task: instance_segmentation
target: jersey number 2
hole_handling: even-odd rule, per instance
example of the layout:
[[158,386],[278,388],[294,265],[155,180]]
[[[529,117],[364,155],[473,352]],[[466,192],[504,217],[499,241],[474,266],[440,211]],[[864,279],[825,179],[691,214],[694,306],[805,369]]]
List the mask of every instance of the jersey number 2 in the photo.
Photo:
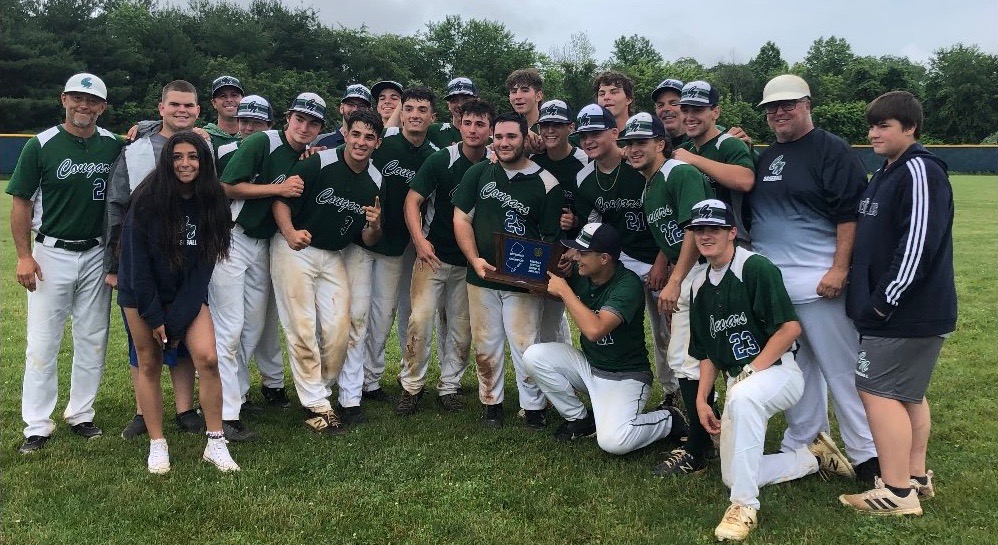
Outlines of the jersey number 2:
[[106,181],[103,179],[95,179],[93,183],[93,201],[104,201],[105,197]]

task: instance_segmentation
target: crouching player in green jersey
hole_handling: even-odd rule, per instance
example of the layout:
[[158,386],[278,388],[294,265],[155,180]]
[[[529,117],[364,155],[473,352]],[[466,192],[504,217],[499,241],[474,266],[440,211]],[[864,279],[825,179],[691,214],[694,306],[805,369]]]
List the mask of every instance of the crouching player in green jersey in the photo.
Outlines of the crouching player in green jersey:
[[346,141],[342,149],[328,149],[314,154],[296,165],[285,183],[296,182],[304,186],[300,197],[276,199],[272,207],[274,219],[287,244],[276,241],[271,245],[271,268],[280,320],[286,335],[293,378],[302,406],[310,412],[304,423],[311,431],[335,434],[345,431],[329,400],[331,394],[330,383],[339,377],[346,356],[350,327],[350,279],[343,250],[359,236],[365,244],[373,244],[381,238],[380,203],[378,198],[382,176],[370,161],[371,153],[380,145],[383,126],[379,115],[370,110],[358,110],[348,115]]
[[[758,495],[760,486],[796,479],[823,469],[847,466],[847,462],[823,431],[809,448],[763,455],[767,421],[774,415],[796,404],[801,398],[805,381],[792,352],[801,328],[778,268],[763,256],[736,246],[735,220],[730,208],[723,201],[708,199],[694,205],[688,228],[698,250],[709,262],[706,278],[692,301],[690,355],[700,361],[700,380],[696,403],[699,419],[708,433],[721,435],[721,458],[722,480],[731,488],[730,504],[714,534],[718,540],[742,541],[757,524]],[[721,372],[726,374],[727,390],[723,413],[719,421],[710,403],[714,382]]]

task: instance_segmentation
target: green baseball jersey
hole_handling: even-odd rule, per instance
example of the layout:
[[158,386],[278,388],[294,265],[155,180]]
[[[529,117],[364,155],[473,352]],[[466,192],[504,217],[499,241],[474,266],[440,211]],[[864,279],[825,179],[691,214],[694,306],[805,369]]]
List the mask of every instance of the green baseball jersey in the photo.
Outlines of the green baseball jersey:
[[427,139],[419,146],[413,146],[397,128],[393,127],[387,130],[380,146],[372,154],[371,161],[382,174],[381,194],[382,220],[382,237],[377,243],[369,247],[372,252],[388,256],[401,256],[410,240],[409,233],[404,220],[404,201],[409,189],[410,182],[425,160],[439,148]]
[[580,171],[577,177],[577,190],[575,196],[575,207],[579,215],[580,223],[598,222],[613,225],[620,234],[622,252],[635,259],[650,264],[654,262],[659,250],[648,228],[642,203],[642,195],[644,191],[645,179],[641,173],[623,161],[610,173],[600,173],[594,160]]
[[668,258],[671,263],[675,263],[678,259],[683,241],[685,223],[690,219],[692,207],[700,201],[713,197],[714,193],[704,175],[693,166],[679,160],[669,159],[663,165],[651,178],[647,183],[643,199],[644,211],[653,237],[659,248]]
[[582,351],[592,367],[614,372],[650,371],[650,364],[645,341],[644,318],[645,297],[643,284],[636,274],[618,263],[614,275],[603,285],[594,285],[590,278],[578,275],[577,271],[568,279],[569,285],[582,302],[595,313],[612,312],[622,319],[622,323],[596,343],[580,334],[579,341]]
[[467,266],[467,261],[457,244],[453,227],[454,204],[451,197],[464,176],[474,163],[463,153],[464,145],[457,143],[433,153],[424,163],[410,182],[410,188],[425,199],[424,233],[433,246],[437,257],[445,263],[457,266]]
[[215,149],[216,157],[216,162],[215,164],[217,173],[221,174],[233,156],[235,152],[239,147],[240,141],[235,141],[224,144]]
[[[560,235],[560,216],[564,203],[564,193],[554,176],[531,161],[522,170],[508,172],[501,164],[482,161],[469,168],[452,197],[454,206],[471,216],[477,249],[480,257],[495,266],[494,232],[504,232],[518,236],[554,242]],[[467,283],[485,288],[508,291],[526,291],[515,287],[489,282],[479,277],[472,267],[468,267]]]
[[733,377],[738,375],[744,366],[752,362],[783,323],[798,320],[779,269],[763,256],[737,247],[732,261],[718,283],[714,284],[708,268],[708,277],[696,294],[691,307],[691,338],[688,355],[699,360],[710,359],[715,367]]
[[[720,163],[742,166],[754,171],[754,159],[751,151],[745,142],[726,133],[722,132],[698,148],[690,138],[680,146],[692,153]],[[709,183],[714,190],[717,198],[734,207],[741,207],[741,193],[732,190],[720,184],[712,178],[707,176]],[[736,192],[739,196],[735,197]]]
[[353,171],[343,158],[343,151],[339,149],[328,149],[314,154],[294,166],[289,175],[298,175],[303,179],[305,187],[301,197],[281,200],[290,206],[293,226],[299,230],[308,230],[312,236],[310,246],[326,250],[340,250],[359,237],[366,222],[363,206],[373,206],[382,184],[382,176],[369,160],[366,170],[359,173]]
[[549,158],[546,152],[532,155],[530,159],[555,176],[565,193],[566,204],[574,211],[574,196],[577,186],[577,174],[590,163],[587,156],[581,149],[573,146],[567,156],[559,160],[553,160]]
[[67,240],[86,240],[102,236],[105,211],[107,181],[111,168],[122,148],[124,142],[111,132],[98,127],[90,138],[79,138],[69,133],[60,125],[49,129],[28,140],[22,151],[6,189],[7,194],[33,201],[32,229],[44,235]]
[[241,141],[241,137],[238,132],[234,134],[227,133],[214,123],[208,123],[203,128],[210,136],[212,148],[217,151],[223,145]]
[[443,123],[434,123],[430,125],[426,136],[429,141],[435,145],[438,149],[442,149],[451,145],[463,141],[459,129],[448,122]]
[[[283,131],[275,130],[268,130],[252,134],[244,139],[228,161],[221,177],[222,183],[233,184],[244,182],[259,184],[270,184],[283,183],[291,170],[298,162],[302,152],[295,149],[289,144]],[[242,226],[248,236],[255,238],[269,238],[275,234],[277,229],[271,211],[272,197],[232,201],[232,214],[235,221]]]

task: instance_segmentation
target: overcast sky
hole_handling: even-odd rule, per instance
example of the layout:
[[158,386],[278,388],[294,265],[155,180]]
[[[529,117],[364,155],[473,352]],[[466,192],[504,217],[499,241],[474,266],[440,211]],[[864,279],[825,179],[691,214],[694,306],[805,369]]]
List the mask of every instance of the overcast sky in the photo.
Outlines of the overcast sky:
[[[610,56],[613,42],[618,36],[637,34],[648,37],[667,61],[689,55],[708,67],[720,62],[747,63],[768,39],[775,42],[789,64],[802,60],[815,38],[833,35],[847,39],[856,55],[898,55],[924,64],[937,49],[959,43],[979,45],[986,52],[998,54],[998,0],[966,0],[957,2],[917,0],[904,2],[876,0],[802,1],[704,1],[693,2],[594,0],[557,1],[526,0],[502,1],[384,0],[345,1],[341,0],[283,0],[288,7],[316,6],[324,24],[356,28],[365,24],[372,33],[413,34],[424,29],[427,22],[439,21],[451,13],[467,18],[485,18],[503,23],[520,40],[529,40],[544,54],[565,45],[572,33],[586,32],[596,49],[596,56],[601,62]],[[169,4],[186,6],[186,0],[164,0]],[[239,5],[248,6],[252,0],[233,0]]]

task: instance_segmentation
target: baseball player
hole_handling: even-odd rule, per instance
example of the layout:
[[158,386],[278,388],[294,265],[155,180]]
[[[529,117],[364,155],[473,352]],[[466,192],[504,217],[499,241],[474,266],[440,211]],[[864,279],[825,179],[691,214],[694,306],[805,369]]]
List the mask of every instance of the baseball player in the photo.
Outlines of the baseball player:
[[232,201],[233,230],[229,256],[216,266],[209,289],[209,305],[215,329],[223,396],[223,428],[231,439],[237,438],[248,439],[250,435],[240,417],[244,392],[240,375],[245,376],[247,358],[255,352],[261,340],[275,334],[276,323],[270,322],[274,312],[268,308],[274,303],[270,269],[270,241],[278,229],[270,210],[273,197],[293,198],[301,195],[303,186],[300,178],[287,181],[288,175],[309,143],[314,141],[322,126],[325,113],[325,101],[315,93],[301,93],[295,98],[286,114],[287,127],[283,131],[269,130],[252,134],[242,141],[223,171],[221,178],[225,192]]
[[240,102],[244,95],[244,91],[241,82],[233,76],[223,75],[212,81],[211,103],[217,114],[217,122],[206,124],[203,128],[211,137],[212,150],[217,151],[223,145],[234,142],[238,142],[242,137],[240,131],[237,115]]
[[66,318],[72,318],[73,356],[70,392],[64,416],[74,433],[88,439],[100,436],[103,431],[95,425],[93,404],[102,375],[108,335],[111,289],[104,281],[102,262],[104,249],[102,235],[107,175],[124,142],[95,123],[107,107],[105,82],[93,74],[83,73],[70,76],[60,97],[66,121],[31,138],[22,151],[6,190],[12,196],[11,231],[17,259],[16,276],[19,284],[27,289],[26,361],[23,382],[21,412],[26,425],[19,453],[26,454],[42,449],[56,428],[51,416],[58,400],[57,361]]
[[593,91],[596,98],[596,103],[610,111],[614,118],[616,127],[623,127],[630,116],[634,97],[633,92],[633,81],[621,72],[610,70],[597,75],[593,82]]
[[365,86],[361,84],[351,84],[347,88],[338,108],[342,122],[339,128],[332,132],[319,135],[311,146],[317,148],[325,148],[329,149],[337,147],[345,142],[345,138],[347,130],[345,121],[346,117],[350,113],[359,109],[367,109],[371,108],[373,99],[370,90]]
[[401,103],[401,94],[403,90],[403,86],[398,82],[390,80],[385,80],[375,83],[371,88],[371,96],[378,114],[382,117],[383,123],[388,126],[389,119],[393,118],[394,113]]
[[684,84],[681,80],[668,78],[660,82],[652,92],[651,97],[654,104],[656,116],[661,120],[670,140],[670,149],[675,150],[686,140],[686,131],[682,121],[680,101]]
[[464,401],[458,393],[461,378],[467,366],[471,337],[466,278],[467,261],[457,245],[454,233],[452,194],[470,167],[486,158],[491,122],[495,115],[494,108],[484,100],[472,99],[463,103],[456,118],[460,120],[461,142],[435,152],[425,161],[411,181],[405,204],[405,217],[417,258],[411,274],[411,291],[412,311],[409,317],[399,378],[404,389],[396,407],[396,414],[403,416],[415,414],[424,391],[425,379],[430,357],[430,347],[435,313],[442,307],[447,319],[440,322],[437,329],[440,376],[437,386],[438,401],[443,410],[456,412],[463,409]]
[[543,100],[543,80],[539,72],[533,68],[516,70],[509,75],[505,82],[510,104],[515,112],[525,118],[529,129],[536,124],[540,116],[539,107]]
[[[193,128],[200,113],[196,88],[189,82],[175,79],[163,87],[158,108],[161,118],[157,132],[139,137],[126,146],[112,167],[108,183],[105,228],[106,246],[104,260],[106,282],[113,287],[117,287],[120,230],[133,192],[146,177],[155,170],[164,145],[174,134]],[[195,368],[189,359],[177,359],[174,353],[170,353],[163,359],[170,371],[176,411],[175,420],[179,428],[189,433],[201,434],[204,430],[204,420],[194,405]],[[136,386],[140,375],[138,358],[132,337],[128,335],[128,347],[131,379],[136,395],[136,414],[121,433],[123,438],[130,439],[148,433]]]
[[[290,407],[290,401],[287,396],[284,380],[284,369],[281,344],[278,328],[277,306],[271,290],[271,297],[268,303],[261,336],[252,355],[258,367],[261,378],[260,392],[267,406],[281,408]],[[244,139],[252,134],[273,128],[273,113],[269,101],[259,95],[249,95],[241,99],[236,117],[238,124],[240,137]],[[242,402],[240,413],[260,409],[251,400],[249,393],[251,384],[248,365],[249,355],[240,355],[239,360],[241,364],[238,370],[238,378],[240,386],[240,398]],[[241,141],[221,145],[217,150],[216,168],[222,173],[238,148]],[[241,434],[233,428],[229,433],[234,437]]]
[[885,163],[874,175],[860,202],[855,245],[847,292],[847,309],[862,336],[855,378],[877,447],[881,477],[872,490],[859,494],[839,496],[841,502],[860,511],[876,514],[922,514],[920,499],[935,496],[931,470],[927,472],[925,460],[931,420],[925,393],[945,337],[956,328],[957,306],[953,265],[953,196],[945,164],[917,143],[923,123],[922,105],[909,92],[897,91],[878,96],[866,109],[870,140],[875,152],[885,158]]
[[[578,173],[588,164],[588,157],[582,150],[572,145],[568,138],[574,127],[567,104],[560,100],[549,100],[541,106],[537,128],[545,151],[531,155],[530,159],[555,176],[564,191],[566,206],[563,211],[561,227],[565,235],[574,236],[578,230],[576,223],[577,213],[573,211],[575,193]],[[571,343],[571,336],[564,305],[560,300],[545,297],[539,342],[552,342]]]
[[469,169],[453,195],[455,238],[468,262],[467,274],[469,309],[479,382],[479,397],[484,406],[482,421],[485,426],[497,428],[503,424],[504,346],[507,336],[515,372],[520,406],[525,412],[526,425],[533,429],[543,429],[547,424],[545,410],[546,400],[536,384],[529,380],[523,369],[522,353],[536,341],[542,306],[541,298],[517,288],[491,282],[485,279],[487,271],[495,271],[493,234],[497,231],[552,242],[560,237],[560,216],[564,203],[563,191],[555,178],[526,157],[524,149],[528,131],[526,119],[515,113],[499,115],[492,123],[494,144],[497,162],[480,162]]
[[646,306],[655,345],[655,359],[656,371],[666,396],[665,404],[675,405],[678,382],[668,363],[668,328],[662,323],[664,319],[658,311],[656,293],[665,279],[668,263],[659,250],[648,228],[642,203],[645,181],[644,176],[622,159],[621,151],[617,144],[618,129],[614,115],[602,106],[594,104],[584,107],[578,114],[575,134],[579,134],[581,146],[591,161],[577,176],[577,189],[574,202],[581,221],[609,223],[620,232],[622,248],[621,264],[633,271],[646,283]]
[[351,345],[339,379],[339,400],[345,424],[362,423],[365,419],[360,406],[363,391],[374,392],[369,398],[376,399],[385,395],[380,386],[385,364],[376,357],[384,350],[395,314],[399,281],[402,276],[411,275],[413,270],[403,270],[403,254],[410,240],[404,217],[404,204],[409,188],[409,182],[423,163],[437,149],[425,137],[433,117],[434,95],[427,87],[418,86],[403,90],[401,109],[402,129],[389,128],[379,147],[371,154],[371,162],[382,175],[381,192],[383,234],[375,245],[354,245],[344,250],[349,269],[354,277],[351,288]]
[[[601,449],[612,454],[622,455],[668,437],[677,439],[686,433],[686,421],[675,407],[642,414],[653,383],[644,332],[644,287],[637,275],[619,264],[620,238],[616,230],[608,224],[591,223],[584,226],[576,239],[560,241],[572,251],[573,265],[568,279],[549,273],[548,292],[561,299],[580,331],[580,350],[567,343],[541,343],[533,345],[523,354],[524,368],[566,421],[555,432],[556,439],[565,441],[595,435]],[[578,391],[588,393],[592,406],[591,412],[578,397]]]
[[781,447],[788,451],[807,443],[819,431],[829,431],[828,400],[829,390],[847,455],[855,466],[859,477],[872,486],[877,470],[877,455],[865,411],[855,387],[854,371],[859,339],[855,326],[846,314],[846,304],[843,295],[854,242],[859,203],[866,184],[866,171],[846,141],[814,126],[811,116],[810,90],[806,82],[796,75],[781,75],[767,82],[761,104],[777,140],[760,155],[755,175],[755,187],[749,198],[754,246],[780,268],[803,329],[796,356],[806,382],[802,402],[786,412],[787,426]]
[[341,434],[347,430],[330,404],[330,383],[339,376],[341,391],[345,388],[341,374],[351,333],[351,301],[353,288],[361,282],[360,276],[370,276],[370,270],[349,270],[345,250],[358,235],[366,245],[374,245],[382,235],[380,197],[382,176],[370,161],[370,154],[380,145],[383,128],[380,117],[368,108],[347,114],[347,140],[343,149],[329,149],[313,154],[294,168],[286,183],[302,184],[305,188],[299,197],[277,199],[273,205],[274,216],[284,241],[275,239],[271,247],[272,269],[280,319],[287,338],[294,381],[302,405],[309,413],[303,424],[311,431],[328,434]]
[[[699,255],[692,237],[685,237],[683,226],[690,218],[690,211],[695,203],[713,197],[713,192],[702,173],[694,167],[671,158],[672,150],[668,133],[659,118],[643,112],[629,118],[620,137],[628,162],[647,179],[642,200],[650,232],[670,265],[669,284],[681,284],[679,309],[660,309],[659,314],[676,311],[669,322],[663,321],[662,326],[670,328],[668,348],[668,363],[677,378],[687,414],[696,415],[695,401],[699,377],[699,362],[688,356],[690,297],[702,281],[707,262],[697,262]],[[706,454],[711,445],[708,434],[696,418],[690,424],[688,439],[682,448],[674,450],[667,459],[654,469],[655,474],[685,474],[699,472],[707,468]]]
[[[719,91],[706,81],[694,81],[684,85],[679,103],[683,122],[688,140],[674,151],[674,158],[693,165],[706,175],[718,198],[732,206],[738,226],[739,242],[748,248],[749,238],[745,225],[743,210],[744,194],[752,189],[754,182],[754,162],[750,148],[745,142],[730,134],[724,132],[716,125],[721,112],[719,104]],[[679,293],[673,292],[668,295],[668,301],[674,305]]]
[[451,118],[450,122],[433,123],[427,133],[427,138],[440,149],[447,147],[462,140],[462,135],[459,131],[461,106],[464,102],[478,96],[477,86],[467,77],[458,77],[449,81],[446,88],[445,98]]
[[[757,524],[758,496],[760,486],[796,479],[821,470],[845,476],[852,475],[850,465],[823,431],[808,445],[770,455],[763,454],[767,420],[775,414],[792,406],[800,400],[804,386],[804,378],[795,361],[793,347],[801,329],[778,268],[763,256],[737,246],[734,215],[726,203],[710,198],[695,204],[687,227],[699,251],[710,263],[704,280],[692,302],[689,356],[700,360],[700,379],[696,402],[698,419],[710,434],[720,434],[722,479],[730,488],[730,505],[715,530],[717,540],[743,541]],[[711,404],[714,382],[723,371],[727,385],[723,415],[718,419]]]

